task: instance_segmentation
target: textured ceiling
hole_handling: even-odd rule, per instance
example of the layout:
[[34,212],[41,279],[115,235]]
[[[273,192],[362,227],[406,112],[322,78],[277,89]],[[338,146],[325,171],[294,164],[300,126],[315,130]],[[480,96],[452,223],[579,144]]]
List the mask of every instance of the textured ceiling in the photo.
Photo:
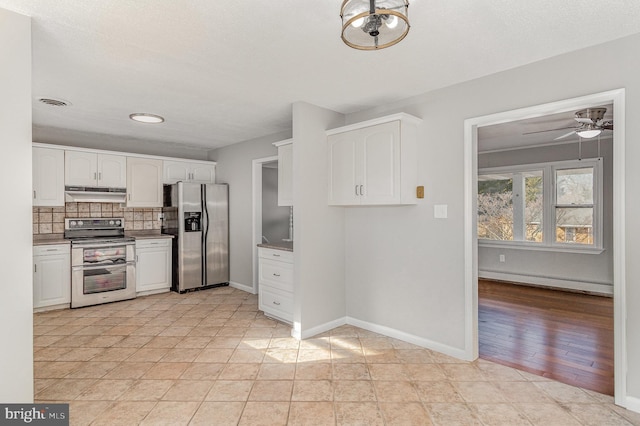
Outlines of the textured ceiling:
[[[210,149],[266,135],[290,132],[292,102],[304,101],[344,113],[348,113],[414,96],[425,92],[603,42],[640,32],[640,3],[636,0],[576,0],[569,2],[542,0],[535,2],[501,0],[411,1],[409,12],[412,27],[405,41],[386,50],[365,52],[347,48],[340,39],[339,0],[219,1],[185,0],[0,0],[0,7],[33,17],[33,96],[60,98],[73,103],[69,108],[56,108],[33,102],[34,137],[43,142],[53,142],[49,138],[82,134],[88,139],[145,141],[163,146],[180,143],[193,148]],[[167,122],[157,126],[134,123],[127,118],[131,112],[148,112],[163,115]]]

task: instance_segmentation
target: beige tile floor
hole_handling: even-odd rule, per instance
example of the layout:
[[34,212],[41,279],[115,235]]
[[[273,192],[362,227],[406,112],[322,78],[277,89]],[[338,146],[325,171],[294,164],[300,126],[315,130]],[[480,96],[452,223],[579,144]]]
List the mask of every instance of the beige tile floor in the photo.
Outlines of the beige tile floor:
[[486,361],[465,362],[397,340],[351,326],[343,326],[311,339],[299,342],[291,337],[289,327],[267,318],[257,310],[257,296],[227,287],[180,295],[172,293],[143,297],[130,301],[72,310],[51,311],[34,315],[35,402],[69,402],[71,425],[117,425],[121,424],[196,425],[432,425],[640,425],[640,415],[615,406],[610,397],[545,379]]

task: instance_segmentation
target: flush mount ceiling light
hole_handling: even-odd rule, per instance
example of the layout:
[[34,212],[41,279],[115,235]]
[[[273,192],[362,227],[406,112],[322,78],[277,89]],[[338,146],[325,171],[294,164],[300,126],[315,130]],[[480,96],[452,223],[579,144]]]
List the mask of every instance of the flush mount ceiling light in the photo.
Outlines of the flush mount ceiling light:
[[376,50],[392,46],[406,37],[410,27],[408,19],[408,0],[344,0],[341,8],[342,32],[341,37],[345,44],[353,48],[363,50]]
[[135,121],[145,123],[151,123],[155,124],[164,122],[164,118],[158,115],[146,113],[133,113],[129,115],[129,118]]

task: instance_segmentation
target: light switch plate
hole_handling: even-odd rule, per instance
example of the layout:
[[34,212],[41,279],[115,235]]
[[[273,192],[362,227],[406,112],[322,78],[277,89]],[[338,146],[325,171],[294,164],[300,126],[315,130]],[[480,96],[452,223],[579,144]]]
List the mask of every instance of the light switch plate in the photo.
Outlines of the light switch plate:
[[448,216],[447,209],[448,205],[434,205],[434,218],[447,218]]

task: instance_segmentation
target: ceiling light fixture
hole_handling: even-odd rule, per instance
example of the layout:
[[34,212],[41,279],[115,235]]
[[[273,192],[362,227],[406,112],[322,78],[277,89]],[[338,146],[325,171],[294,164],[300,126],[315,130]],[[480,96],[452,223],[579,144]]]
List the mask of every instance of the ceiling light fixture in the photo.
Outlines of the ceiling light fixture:
[[350,47],[361,50],[376,50],[392,46],[406,37],[410,27],[408,19],[408,0],[344,0],[341,8],[342,28],[341,39]]
[[153,114],[145,113],[133,113],[129,115],[130,119],[138,122],[145,123],[150,123],[155,124],[164,122],[164,118],[161,116]]
[[596,127],[592,124],[589,124],[588,126],[582,129],[579,129],[574,132],[579,136],[579,137],[589,139],[587,138],[592,138],[598,136],[602,133],[602,129]]

